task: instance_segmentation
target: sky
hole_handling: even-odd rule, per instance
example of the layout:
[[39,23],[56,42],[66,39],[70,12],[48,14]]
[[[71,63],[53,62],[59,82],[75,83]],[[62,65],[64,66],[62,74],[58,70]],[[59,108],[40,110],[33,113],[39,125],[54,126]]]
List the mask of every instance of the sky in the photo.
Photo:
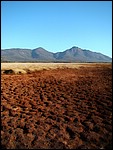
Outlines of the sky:
[[74,46],[81,47],[79,48],[90,50],[94,52],[99,52],[105,55],[112,57],[112,1],[2,1],[1,4],[1,49],[18,48],[23,48],[34,49],[40,47],[42,47],[47,50],[51,52],[57,52],[61,51],[61,52]]

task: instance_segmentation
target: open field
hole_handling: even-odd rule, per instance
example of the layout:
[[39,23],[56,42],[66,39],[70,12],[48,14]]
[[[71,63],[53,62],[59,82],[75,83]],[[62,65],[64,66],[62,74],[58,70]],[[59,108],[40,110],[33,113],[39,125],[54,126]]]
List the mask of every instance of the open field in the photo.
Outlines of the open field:
[[112,67],[111,66],[110,64],[112,63],[1,63],[1,72],[4,73],[4,70],[10,70],[10,69],[14,71],[14,73],[18,74],[22,73],[26,73],[38,70],[42,70],[44,69],[48,70],[50,69],[65,68],[73,68],[88,67],[96,67],[94,66],[100,67],[104,65],[108,67]]
[[[30,65],[28,68],[28,64],[16,64],[2,64],[1,87],[1,143],[2,149],[60,149],[112,149],[112,64],[108,63],[102,64],[96,64],[92,63],[86,64],[64,64],[61,68],[61,64],[55,63],[57,64],[29,64]],[[15,69],[25,70],[24,74],[17,74],[20,72],[15,72]],[[10,70],[11,68],[15,73],[8,72],[4,73],[5,70]],[[18,67],[14,65],[19,65]],[[28,72],[33,71],[35,72]]]

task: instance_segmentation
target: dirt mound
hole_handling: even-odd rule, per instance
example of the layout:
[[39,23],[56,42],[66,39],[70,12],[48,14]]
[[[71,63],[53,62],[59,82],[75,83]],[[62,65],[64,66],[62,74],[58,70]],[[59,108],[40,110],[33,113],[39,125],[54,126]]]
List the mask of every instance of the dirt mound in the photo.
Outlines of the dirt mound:
[[109,148],[112,149],[112,83],[112,69],[102,67],[92,68],[88,68],[74,69],[64,69],[48,70],[38,71],[30,74],[14,75],[2,75],[1,80],[1,143],[2,149],[43,149],[105,149]]

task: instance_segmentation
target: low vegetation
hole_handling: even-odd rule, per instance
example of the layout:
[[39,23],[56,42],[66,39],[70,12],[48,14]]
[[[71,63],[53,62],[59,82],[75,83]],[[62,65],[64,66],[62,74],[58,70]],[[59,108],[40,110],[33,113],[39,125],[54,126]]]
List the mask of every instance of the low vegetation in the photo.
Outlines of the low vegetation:
[[95,66],[100,67],[104,65],[104,66],[111,67],[110,64],[112,63],[1,63],[1,73],[4,74],[21,74],[30,73],[36,71],[45,69],[47,70],[51,69],[64,68],[74,68],[89,67],[93,67]]

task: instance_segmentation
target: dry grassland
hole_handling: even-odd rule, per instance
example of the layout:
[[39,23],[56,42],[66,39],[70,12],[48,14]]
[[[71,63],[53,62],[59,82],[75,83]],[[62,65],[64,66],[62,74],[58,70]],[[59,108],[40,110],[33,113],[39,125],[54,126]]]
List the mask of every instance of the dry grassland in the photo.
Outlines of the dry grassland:
[[94,66],[101,67],[103,65],[107,67],[108,67],[112,68],[111,67],[110,63],[1,63],[1,73],[4,74],[4,73],[6,74],[13,73],[18,74],[22,74],[32,72],[39,70],[45,70],[61,68],[74,68],[89,67],[96,67]]

